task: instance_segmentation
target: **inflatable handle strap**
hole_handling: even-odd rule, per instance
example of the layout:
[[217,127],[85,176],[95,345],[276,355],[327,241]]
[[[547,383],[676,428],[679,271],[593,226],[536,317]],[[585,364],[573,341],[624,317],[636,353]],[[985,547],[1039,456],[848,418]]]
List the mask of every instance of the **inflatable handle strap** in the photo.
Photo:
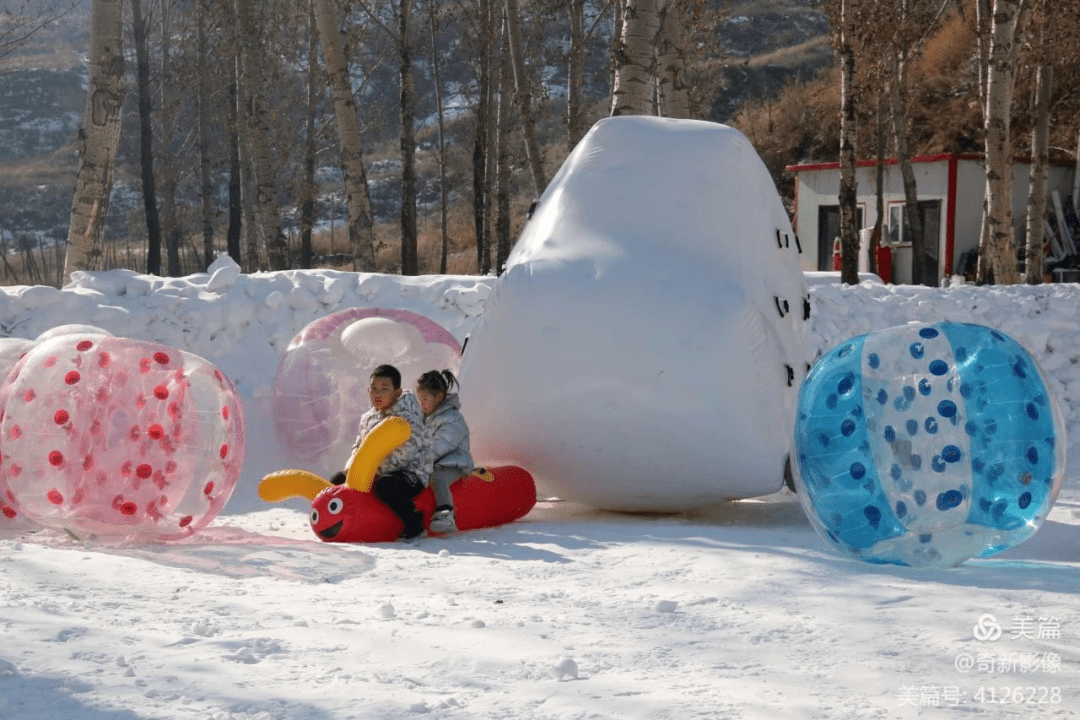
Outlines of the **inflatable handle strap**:
[[320,491],[334,486],[318,475],[304,470],[286,469],[269,474],[263,478],[258,487],[259,498],[267,502],[278,502],[293,497],[304,497],[312,501]]
[[409,423],[403,417],[391,416],[382,421],[368,433],[352,456],[347,471],[346,485],[362,492],[369,492],[373,483],[376,470],[386,457],[409,439],[412,433]]

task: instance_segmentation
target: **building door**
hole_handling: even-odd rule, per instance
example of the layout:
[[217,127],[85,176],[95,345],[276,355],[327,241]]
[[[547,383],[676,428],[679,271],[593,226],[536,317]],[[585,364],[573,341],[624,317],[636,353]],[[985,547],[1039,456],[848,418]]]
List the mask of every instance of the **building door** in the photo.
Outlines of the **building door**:
[[[923,280],[923,284],[933,287],[938,285],[941,246],[943,242],[941,231],[941,200],[936,200],[918,201],[918,209],[923,229],[924,247],[926,259],[926,276]],[[886,237],[894,246],[894,251],[901,260],[896,282],[909,283],[914,281],[912,263],[910,229],[902,202],[891,203],[888,211],[889,225]]]
[[[818,216],[818,251],[817,270],[822,271],[833,271],[833,251],[834,241],[840,236],[840,205],[824,205],[819,207]],[[856,207],[856,230],[861,229],[863,225],[863,212],[861,207]]]
[[926,284],[935,288],[939,283],[940,248],[941,242],[941,203],[938,199],[931,201],[920,201],[918,205],[919,213],[923,229],[924,245],[928,259],[926,271],[927,275]]

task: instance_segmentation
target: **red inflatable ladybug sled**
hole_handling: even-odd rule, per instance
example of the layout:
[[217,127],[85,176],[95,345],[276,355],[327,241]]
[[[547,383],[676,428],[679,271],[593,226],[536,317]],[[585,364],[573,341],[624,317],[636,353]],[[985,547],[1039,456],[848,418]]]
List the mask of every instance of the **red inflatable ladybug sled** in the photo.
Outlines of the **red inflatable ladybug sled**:
[[[404,524],[391,510],[370,492],[378,466],[393,450],[409,438],[411,430],[407,422],[400,417],[390,417],[382,422],[366,436],[348,468],[345,483],[337,486],[310,471],[291,469],[265,475],[258,488],[260,498],[268,502],[278,502],[294,497],[305,497],[312,502],[310,520],[313,531],[323,542],[389,542],[398,539]],[[536,501],[536,490],[532,475],[516,465],[477,469],[451,485],[458,530],[462,531],[502,525],[521,518],[531,510]],[[415,500],[416,507],[424,514],[425,528],[430,521],[435,507],[434,492],[428,486]]]

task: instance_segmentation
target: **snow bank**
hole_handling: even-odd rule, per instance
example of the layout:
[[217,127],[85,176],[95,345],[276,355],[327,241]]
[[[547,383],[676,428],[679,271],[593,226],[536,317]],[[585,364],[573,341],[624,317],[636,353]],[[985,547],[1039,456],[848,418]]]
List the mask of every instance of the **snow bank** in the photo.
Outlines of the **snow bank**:
[[[231,260],[222,257],[208,273],[181,278],[160,278],[121,270],[80,274],[64,289],[18,286],[0,288],[0,335],[31,340],[50,328],[75,322],[89,323],[116,335],[161,342],[206,358],[229,376],[242,399],[247,422],[248,450],[243,472],[225,513],[242,513],[266,508],[254,491],[261,476],[289,465],[274,439],[275,433],[271,407],[273,379],[280,359],[290,339],[313,319],[352,307],[384,307],[411,310],[429,317],[463,342],[477,325],[496,280],[489,276],[434,276],[406,277],[321,270],[244,274],[233,272]],[[1060,401],[1069,430],[1080,431],[1080,302],[1080,284],[1003,287],[958,286],[945,289],[865,283],[858,286],[819,285],[809,288],[812,308],[808,339],[812,354],[818,355],[849,337],[912,321],[974,322],[1000,328],[1023,345],[1041,365]]]
[[891,326],[912,322],[950,321],[975,323],[1001,330],[1025,347],[1049,378],[1051,388],[1061,403],[1067,427],[1072,427],[1080,422],[1080,284],[1050,284],[1035,286],[987,286],[961,285],[942,289],[907,285],[886,285],[868,282],[858,286],[820,285],[812,288],[811,341],[817,346],[819,355],[848,338]]

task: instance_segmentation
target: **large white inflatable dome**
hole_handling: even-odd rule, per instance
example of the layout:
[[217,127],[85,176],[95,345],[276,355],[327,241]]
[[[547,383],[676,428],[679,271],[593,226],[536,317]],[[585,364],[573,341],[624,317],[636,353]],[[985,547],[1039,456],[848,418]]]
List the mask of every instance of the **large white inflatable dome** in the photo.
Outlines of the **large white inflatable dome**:
[[529,469],[546,492],[598,508],[632,511],[679,511],[726,499],[760,496],[780,489],[790,448],[798,387],[808,367],[804,334],[809,307],[798,258],[799,246],[770,176],[748,139],[734,129],[714,123],[646,117],[615,117],[600,121],[577,146],[543,194],[514,249],[463,355],[461,396],[477,462],[509,462]]

